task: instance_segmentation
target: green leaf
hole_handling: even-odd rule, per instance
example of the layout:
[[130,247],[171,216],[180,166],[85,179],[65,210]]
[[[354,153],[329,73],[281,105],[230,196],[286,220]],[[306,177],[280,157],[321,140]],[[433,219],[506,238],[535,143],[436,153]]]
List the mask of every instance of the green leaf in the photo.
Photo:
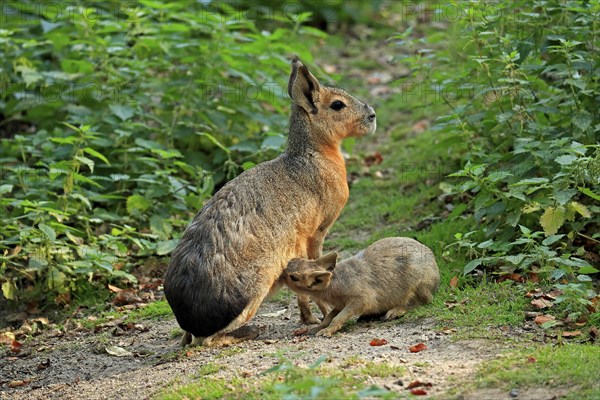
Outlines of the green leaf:
[[87,166],[93,174],[95,164],[94,161],[84,156],[75,156],[74,158]]
[[548,237],[542,241],[542,244],[546,246],[549,246],[553,244],[566,235],[563,234],[559,234],[561,235],[552,235]]
[[110,165],[110,163],[106,157],[104,155],[97,151],[89,147],[86,147],[82,150],[86,153],[103,161],[105,164]]
[[526,234],[526,236],[531,234],[531,230],[525,226],[521,225],[519,225],[519,227],[521,231],[525,236]]
[[56,289],[60,292],[63,292],[67,290],[67,286],[65,283],[66,279],[66,275],[62,272],[56,268],[51,268],[48,272],[47,281],[47,285],[49,289]]
[[8,193],[11,193],[14,187],[14,185],[10,184],[4,184],[0,185],[0,195]]
[[171,224],[168,220],[161,217],[157,215],[153,215],[150,220],[150,227],[153,233],[159,235],[163,239],[167,239],[171,235],[173,228]]
[[157,255],[167,255],[171,253],[177,246],[179,242],[179,239],[171,239],[173,240],[162,241],[158,243],[157,249],[156,251]]
[[590,218],[592,215],[589,209],[584,205],[578,202],[574,201],[573,201],[569,203],[569,207],[571,208],[585,218]]
[[16,299],[16,295],[17,289],[13,281],[6,281],[2,283],[2,291],[5,298],[9,300],[14,300]]
[[257,165],[253,162],[252,162],[249,161],[242,164],[242,169],[245,171],[254,167]]
[[131,107],[126,105],[118,104],[110,104],[109,107],[113,114],[117,116],[123,121],[125,121],[131,118],[134,114],[134,109]]
[[582,266],[584,267],[580,267],[579,272],[581,274],[591,274],[600,272],[600,270],[599,270],[592,266]]
[[565,205],[577,192],[577,190],[573,189],[565,189],[561,190],[559,189],[555,189],[553,193],[553,196],[556,201],[561,205]]
[[146,210],[152,205],[151,201],[140,195],[133,195],[128,197],[127,202],[127,210],[130,215],[138,216]]
[[600,195],[597,194],[590,189],[585,187],[578,187],[578,190],[582,193],[598,201],[600,201]]
[[553,320],[546,322],[540,325],[541,328],[544,329],[548,329],[557,325],[558,323],[559,325],[559,321]]
[[583,110],[573,116],[572,120],[572,123],[580,129],[585,131],[585,130],[591,126],[592,121],[592,117],[589,112]]
[[21,74],[21,76],[27,87],[43,79],[43,77],[38,71],[33,68],[23,65],[15,66],[15,70]]
[[554,159],[554,161],[562,165],[570,165],[575,161],[579,158],[578,157],[573,155],[563,155],[558,157]]
[[471,272],[482,263],[483,260],[480,258],[473,260],[466,264],[463,270],[463,275],[465,275]]
[[55,241],[56,239],[56,233],[53,228],[45,224],[41,223],[39,225],[38,223],[38,228],[45,234],[50,241]]
[[564,208],[559,206],[555,208],[551,207],[547,208],[544,213],[540,218],[540,223],[544,230],[545,235],[548,236],[556,234],[565,221],[565,213]]

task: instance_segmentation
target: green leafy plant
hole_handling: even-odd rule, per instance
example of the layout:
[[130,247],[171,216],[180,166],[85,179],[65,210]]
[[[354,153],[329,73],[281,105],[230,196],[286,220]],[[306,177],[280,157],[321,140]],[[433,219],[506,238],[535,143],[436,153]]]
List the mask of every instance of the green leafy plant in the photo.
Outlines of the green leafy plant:
[[441,118],[436,129],[452,131],[469,146],[464,167],[450,176],[456,179],[455,193],[470,193],[470,210],[478,224],[477,230],[457,235],[457,245],[466,250],[473,259],[464,268],[465,275],[481,265],[498,273],[531,272],[542,273],[569,292],[564,299],[583,304],[597,294],[590,276],[599,272],[597,255],[600,242],[600,117],[597,106],[600,95],[598,39],[600,7],[598,2],[567,1],[531,2],[472,3],[463,6],[462,36],[466,45],[458,55],[461,68],[431,78],[442,94],[445,89],[467,89],[468,96],[441,96],[452,109],[452,113]]
[[0,191],[0,279],[4,298],[16,300],[68,298],[84,285],[101,286],[113,281],[136,282],[132,270],[143,258],[169,255],[189,220],[219,186],[254,164],[273,157],[285,142],[288,108],[285,84],[289,70],[289,56],[296,54],[309,63],[313,60],[307,49],[312,40],[327,36],[322,32],[302,25],[312,14],[272,14],[267,27],[256,28],[259,20],[228,6],[227,2],[160,2],[142,0],[126,4],[89,2],[54,2],[51,10],[34,1],[13,2],[1,7],[3,55],[0,65],[0,112],[0,159],[2,163]]

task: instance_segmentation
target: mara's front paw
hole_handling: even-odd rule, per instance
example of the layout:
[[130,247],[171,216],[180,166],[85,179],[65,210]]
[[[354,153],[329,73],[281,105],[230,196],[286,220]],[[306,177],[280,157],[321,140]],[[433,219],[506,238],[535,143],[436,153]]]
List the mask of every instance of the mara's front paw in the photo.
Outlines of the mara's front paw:
[[313,325],[314,324],[318,324],[321,322],[317,317],[312,314],[305,316],[301,315],[301,322],[305,324]]
[[336,331],[333,329],[329,328],[325,328],[325,329],[320,330],[315,334],[318,336],[328,337],[332,337],[333,335]]

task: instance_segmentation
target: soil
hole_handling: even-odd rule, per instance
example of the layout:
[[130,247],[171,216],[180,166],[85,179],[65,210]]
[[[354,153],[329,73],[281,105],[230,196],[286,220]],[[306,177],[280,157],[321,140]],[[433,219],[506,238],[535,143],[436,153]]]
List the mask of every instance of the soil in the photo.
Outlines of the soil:
[[[481,363],[497,356],[510,346],[509,341],[474,340],[455,341],[450,331],[436,328],[433,320],[381,322],[375,321],[350,324],[332,338],[294,335],[294,331],[302,327],[294,299],[285,302],[271,300],[262,306],[252,323],[260,327],[261,333],[257,339],[227,348],[207,348],[199,347],[181,351],[176,321],[170,318],[159,320],[146,320],[127,326],[119,320],[110,321],[92,330],[81,328],[74,318],[63,330],[48,329],[26,341],[17,354],[4,346],[0,364],[0,399],[143,399],[152,397],[167,388],[197,380],[199,369],[209,362],[223,367],[214,377],[252,377],[277,364],[281,353],[287,356],[298,366],[309,366],[322,356],[327,356],[326,367],[350,368],[359,361],[405,366],[405,372],[402,376],[380,377],[366,377],[366,384],[374,384],[392,391],[407,394],[406,384],[416,380],[432,384],[426,391],[436,398],[454,398],[459,392],[462,399],[509,398],[509,394],[498,390],[467,392],[461,382],[471,382],[473,375]],[[563,394],[545,389],[543,394],[532,390],[531,395],[522,391],[518,398],[549,398]],[[423,352],[411,353],[408,348],[419,343],[424,343],[428,346]],[[111,346],[117,346],[129,353],[123,356],[110,355]],[[376,347],[369,345],[373,337],[386,339],[388,344]],[[24,385],[9,389],[16,382]]]

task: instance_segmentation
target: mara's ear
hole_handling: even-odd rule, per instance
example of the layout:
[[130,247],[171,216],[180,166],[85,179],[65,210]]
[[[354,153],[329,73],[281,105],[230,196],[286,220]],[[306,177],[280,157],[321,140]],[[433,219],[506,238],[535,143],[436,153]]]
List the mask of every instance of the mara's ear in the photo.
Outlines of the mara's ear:
[[324,272],[320,271],[311,272],[309,281],[312,281],[310,288],[314,290],[322,290],[328,287],[331,281],[332,273],[328,271]]
[[302,64],[296,56],[291,62],[292,70],[288,85],[288,93],[292,100],[309,113],[316,114],[317,110],[315,103],[317,101],[320,88],[320,84],[317,80],[303,64]]
[[333,271],[336,265],[337,261],[338,254],[336,252],[332,252],[322,256],[316,260],[317,264],[318,264],[323,267],[328,271]]

